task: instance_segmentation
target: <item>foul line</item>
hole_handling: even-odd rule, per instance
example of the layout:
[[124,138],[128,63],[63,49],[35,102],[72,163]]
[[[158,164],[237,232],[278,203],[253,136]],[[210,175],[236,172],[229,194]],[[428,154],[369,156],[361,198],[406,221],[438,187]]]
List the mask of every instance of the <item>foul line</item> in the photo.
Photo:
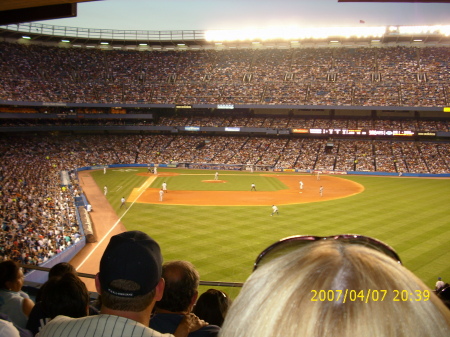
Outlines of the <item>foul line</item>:
[[[119,218],[116,222],[104,236],[97,244],[93,249],[86,257],[75,269],[77,270],[84,265],[84,264],[92,255],[105,239],[109,237],[110,233],[115,229],[120,222],[122,218],[126,215],[129,210],[140,197],[146,190],[146,188],[142,188],[143,186],[147,186],[147,187],[157,178],[153,177],[149,177],[139,190],[143,189],[142,190],[138,196],[134,199],[129,207],[127,207],[125,211]],[[148,181],[151,180],[150,182]]]

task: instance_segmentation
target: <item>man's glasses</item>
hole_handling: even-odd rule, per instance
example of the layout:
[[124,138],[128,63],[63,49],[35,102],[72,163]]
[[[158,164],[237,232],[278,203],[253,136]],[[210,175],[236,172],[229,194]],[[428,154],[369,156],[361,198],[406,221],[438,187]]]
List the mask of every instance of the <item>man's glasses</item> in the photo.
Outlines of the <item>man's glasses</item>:
[[273,244],[260,253],[255,262],[253,270],[255,270],[262,265],[276,258],[287,254],[310,243],[325,240],[338,240],[339,242],[343,242],[347,244],[357,244],[377,250],[392,258],[400,264],[401,264],[400,258],[393,248],[386,244],[376,239],[360,235],[348,234],[341,235],[337,235],[324,237],[316,236],[305,236],[297,235],[284,238]]

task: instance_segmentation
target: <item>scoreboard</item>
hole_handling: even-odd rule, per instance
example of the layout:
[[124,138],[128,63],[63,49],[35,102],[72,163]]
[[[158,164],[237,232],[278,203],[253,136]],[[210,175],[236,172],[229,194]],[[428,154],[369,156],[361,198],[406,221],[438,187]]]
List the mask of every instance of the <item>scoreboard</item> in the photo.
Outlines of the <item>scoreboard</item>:
[[322,135],[340,135],[359,136],[394,136],[411,137],[417,134],[415,131],[407,130],[378,130],[356,129],[330,128],[315,128],[307,129],[299,128],[295,128],[290,130],[294,134],[299,134]]

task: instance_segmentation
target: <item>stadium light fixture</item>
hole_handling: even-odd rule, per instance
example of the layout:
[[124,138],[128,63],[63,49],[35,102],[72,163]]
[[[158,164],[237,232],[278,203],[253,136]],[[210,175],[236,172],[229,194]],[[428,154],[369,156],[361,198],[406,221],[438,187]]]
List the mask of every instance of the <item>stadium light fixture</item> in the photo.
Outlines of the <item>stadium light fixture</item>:
[[70,40],[63,40],[65,39],[61,40],[61,42],[66,43],[70,43]]
[[101,45],[109,45],[109,43],[107,42],[100,42]]
[[336,27],[320,28],[316,27],[310,28],[305,28],[293,27],[281,29],[259,29],[237,30],[223,30],[205,31],[205,40],[213,42],[236,41],[251,41],[284,40],[322,39],[324,39],[331,37],[341,37],[345,38],[352,37],[382,37],[386,32],[386,27],[382,26],[383,27]]
[[22,36],[23,39],[31,39],[31,37],[29,36]]

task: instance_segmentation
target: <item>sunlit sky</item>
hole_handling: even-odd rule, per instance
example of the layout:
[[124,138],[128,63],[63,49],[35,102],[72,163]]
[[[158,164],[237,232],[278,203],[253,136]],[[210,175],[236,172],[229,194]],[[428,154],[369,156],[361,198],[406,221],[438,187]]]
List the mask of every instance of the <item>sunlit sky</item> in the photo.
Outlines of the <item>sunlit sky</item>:
[[39,23],[52,25],[91,28],[125,30],[202,30],[286,27],[294,26],[301,27],[328,27],[332,26],[351,27],[360,25],[373,26],[400,25],[450,25],[450,4],[428,3],[340,3],[336,0],[163,0],[159,1],[149,0],[105,0],[78,4],[78,15],[74,18],[40,21]]

